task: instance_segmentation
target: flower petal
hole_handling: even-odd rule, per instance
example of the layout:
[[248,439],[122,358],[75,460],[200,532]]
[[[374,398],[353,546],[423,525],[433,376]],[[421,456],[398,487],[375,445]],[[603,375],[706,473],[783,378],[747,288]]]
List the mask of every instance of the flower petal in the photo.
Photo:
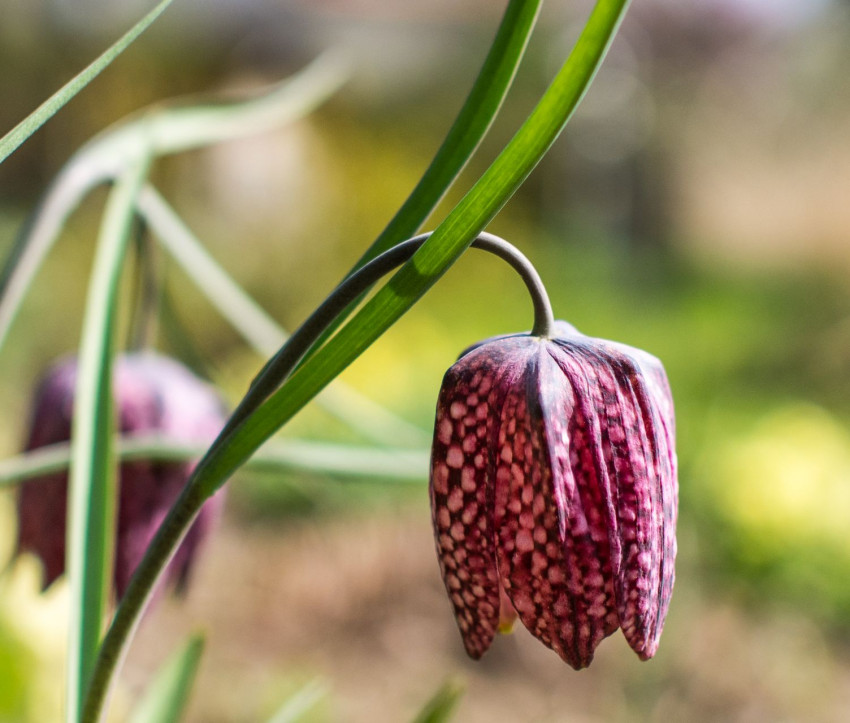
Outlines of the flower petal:
[[615,587],[621,628],[629,644],[641,658],[647,659],[655,653],[666,608],[662,611],[661,600],[663,596],[662,563],[666,558],[666,573],[672,586],[672,558],[665,554],[664,539],[673,533],[667,524],[664,509],[670,505],[667,480],[671,479],[670,471],[662,466],[668,442],[635,361],[624,354],[613,352],[608,363],[597,367],[600,382],[610,403],[606,404],[604,411],[607,421],[605,433],[608,443],[609,470],[616,487],[615,505],[617,513],[616,536],[621,547],[619,557],[614,559]]
[[[677,501],[676,462],[674,442],[675,432],[672,397],[662,365],[654,356],[625,345],[587,337],[564,325],[558,327],[559,337],[555,343],[586,373],[589,385],[588,396],[593,399],[599,424],[599,443],[607,473],[608,508],[613,513],[609,520],[609,537],[619,620],[628,643],[645,660],[655,654],[672,591],[676,550],[675,533]],[[565,368],[570,378],[577,378]]]
[[[676,540],[675,536],[677,501],[676,463],[673,441],[672,401],[669,392],[659,400],[657,381],[662,380],[666,387],[666,377],[659,365],[662,377],[654,379],[633,368],[626,368],[627,382],[640,413],[638,422],[649,445],[646,484],[635,489],[647,499],[646,503],[639,499],[639,506],[647,504],[651,511],[650,527],[654,546],[652,557],[652,582],[646,591],[645,615],[637,615],[638,628],[634,640],[627,638],[640,657],[647,659],[653,656],[657,650],[672,591],[675,573]],[[629,572],[625,572],[624,596],[632,596],[633,592],[629,589]],[[659,403],[664,397],[670,401],[669,407]]]
[[527,337],[495,342],[468,352],[446,373],[438,400],[431,462],[430,493],[437,551],[442,575],[466,649],[470,656],[477,659],[489,648],[500,622],[500,589],[495,556],[493,522],[493,449],[500,405],[505,393],[505,380],[517,374],[514,370],[517,349],[529,342]]
[[[224,422],[224,408],[218,394],[179,363],[154,353],[120,355],[115,362],[113,386],[118,427],[127,436],[154,432],[172,440],[205,444],[213,439]],[[113,581],[117,597],[121,597],[131,576],[171,504],[184,485],[192,466],[186,463],[138,460],[119,465],[116,540]],[[67,482],[67,471],[22,486],[18,500],[19,519],[18,550],[32,552],[44,560],[46,587],[64,572]],[[56,364],[48,373],[38,390],[27,450],[70,439],[76,376],[76,360],[70,357]],[[220,493],[206,502],[168,567],[167,580],[181,587],[185,584],[194,552],[221,508],[223,498]]]
[[579,401],[549,352],[550,345],[544,341],[529,362],[524,383],[516,384],[504,402],[498,443],[500,452],[496,474],[495,524],[497,529],[500,576],[521,620],[534,636],[557,652],[573,669],[587,667],[599,642],[616,629],[606,527],[597,503],[592,502],[596,485],[596,466],[586,451],[586,419]]

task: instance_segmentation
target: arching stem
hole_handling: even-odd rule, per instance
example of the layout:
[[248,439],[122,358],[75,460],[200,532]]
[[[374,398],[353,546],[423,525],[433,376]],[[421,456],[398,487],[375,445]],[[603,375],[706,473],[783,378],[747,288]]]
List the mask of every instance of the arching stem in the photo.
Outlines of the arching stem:
[[[229,453],[229,446],[239,428],[290,375],[315,342],[343,309],[384,275],[408,260],[431,234],[424,234],[401,243],[377,257],[339,284],[268,362],[254,380],[245,396],[199,464],[158,530],[133,576],[104,639],[91,677],[81,719],[82,723],[96,723],[100,718],[113,675],[125,651],[133,631],[159,577],[204,503],[246,459]],[[499,256],[517,270],[533,298],[534,314],[533,335],[549,337],[555,324],[548,296],[537,272],[525,256],[507,241],[487,233],[480,233],[473,242],[473,246]]]

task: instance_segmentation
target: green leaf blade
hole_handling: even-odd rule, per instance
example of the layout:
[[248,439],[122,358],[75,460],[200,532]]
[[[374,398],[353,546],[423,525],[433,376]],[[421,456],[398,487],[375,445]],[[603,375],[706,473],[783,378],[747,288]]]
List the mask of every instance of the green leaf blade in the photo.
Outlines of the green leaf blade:
[[413,720],[413,723],[445,723],[451,719],[465,691],[465,686],[458,681],[450,680],[441,686],[427,702]]
[[[353,273],[374,257],[415,234],[451,186],[478,147],[491,126],[502,105],[523,57],[540,10],[541,0],[510,0],[482,68],[456,119],[425,173],[401,207],[379,236],[360,258],[349,273]],[[357,304],[352,303],[313,347],[318,348],[348,316]]]
[[79,73],[0,139],[0,164],[2,162],[101,72],[162,14],[162,13],[174,0],[163,0],[155,7],[85,69]]
[[548,150],[571,116],[592,81],[628,6],[630,0],[598,0],[583,32],[569,57],[528,119],[486,172],[417,252],[362,308],[353,318],[319,349],[244,423],[204,470],[203,494],[212,494],[251,453],[362,353],[410,308],[460,256],[513,194]]
[[128,723],[178,723],[188,703],[192,687],[196,678],[205,643],[204,635],[195,634],[165,662],[145,692],[144,696],[132,713]]
[[493,122],[509,90],[523,56],[538,16],[542,0],[510,0],[493,43],[477,78],[453,125],[422,178],[387,226],[358,262],[357,267],[403,240],[414,235],[439,202],[480,144]]
[[[429,454],[427,449],[373,447],[296,439],[268,442],[245,464],[246,470],[268,473],[284,474],[297,471],[382,482],[422,484],[425,480]],[[70,443],[56,443],[0,461],[0,489],[31,481],[35,484],[46,475],[67,472],[71,458]],[[117,437],[113,443],[121,462],[143,461],[152,462],[190,462],[202,458],[207,446],[183,444],[155,434]]]
[[110,195],[103,221],[86,306],[78,365],[73,419],[72,460],[70,471],[67,567],[72,599],[69,632],[66,720],[71,723],[77,722],[89,675],[98,653],[110,576],[114,518],[115,474],[112,403],[112,357],[118,286],[137,195],[146,175],[148,158],[141,159],[120,178]]
[[304,686],[288,698],[267,723],[296,723],[326,697],[328,690],[327,685],[319,680],[314,680]]

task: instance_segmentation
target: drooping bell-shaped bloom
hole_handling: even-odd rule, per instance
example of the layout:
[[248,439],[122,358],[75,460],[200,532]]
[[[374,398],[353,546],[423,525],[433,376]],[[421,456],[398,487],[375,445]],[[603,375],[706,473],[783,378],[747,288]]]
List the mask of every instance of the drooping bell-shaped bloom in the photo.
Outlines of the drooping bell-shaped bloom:
[[[150,352],[119,356],[114,363],[113,386],[118,428],[124,437],[155,436],[171,442],[205,446],[212,442],[225,422],[225,411],[221,399],[213,389],[176,361]],[[140,459],[122,463],[119,469],[114,574],[113,579],[116,595],[120,598],[155,532],[191,473],[194,462],[166,462]],[[44,587],[50,585],[65,569],[66,504],[68,475],[64,472],[29,481],[21,487],[18,499],[19,524],[18,551],[31,551],[41,558],[45,568]],[[76,359],[69,358],[54,365],[42,380],[36,394],[27,451],[70,439],[77,366]],[[167,579],[179,589],[185,584],[198,546],[218,518],[224,499],[220,492],[207,502],[170,563]]]
[[555,338],[515,335],[488,340],[467,350],[445,375],[437,407],[430,482],[433,522],[441,571],[468,654],[477,659],[489,648],[497,630],[508,628],[517,615],[528,630],[577,670],[589,665],[599,641],[621,628],[629,644],[643,660],[655,655],[672,591],[676,550],[677,482],[672,395],[662,365],[653,356],[625,345],[584,336],[563,321],[555,323]]

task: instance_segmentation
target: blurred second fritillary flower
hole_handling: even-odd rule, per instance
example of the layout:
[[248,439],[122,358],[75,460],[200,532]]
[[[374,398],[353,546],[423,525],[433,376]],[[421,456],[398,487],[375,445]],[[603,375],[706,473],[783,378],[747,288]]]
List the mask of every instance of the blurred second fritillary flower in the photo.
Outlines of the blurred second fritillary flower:
[[521,334],[488,340],[467,350],[445,375],[437,407],[430,484],[434,530],[440,566],[467,652],[477,659],[488,649],[497,630],[506,630],[517,616],[530,632],[577,670],[589,666],[598,642],[621,627],[630,646],[644,660],[656,653],[673,586],[678,496],[673,405],[666,375],[659,361],[647,353],[624,345],[585,336],[564,322],[557,322],[553,339]]
[[[224,404],[214,389],[176,361],[150,352],[120,356],[115,360],[113,382],[118,428],[124,437],[154,435],[170,442],[208,446],[225,423]],[[117,598],[121,597],[156,530],[191,473],[194,462],[135,460],[120,464],[113,584]],[[64,573],[65,565],[66,506],[68,475],[63,472],[28,481],[21,488],[18,499],[19,524],[18,551],[35,553],[44,562],[44,588]],[[26,449],[31,450],[70,439],[77,366],[76,359],[70,358],[59,362],[48,371],[37,390]],[[167,580],[179,589],[185,585],[198,546],[220,514],[223,497],[220,492],[206,503],[168,568]]]

